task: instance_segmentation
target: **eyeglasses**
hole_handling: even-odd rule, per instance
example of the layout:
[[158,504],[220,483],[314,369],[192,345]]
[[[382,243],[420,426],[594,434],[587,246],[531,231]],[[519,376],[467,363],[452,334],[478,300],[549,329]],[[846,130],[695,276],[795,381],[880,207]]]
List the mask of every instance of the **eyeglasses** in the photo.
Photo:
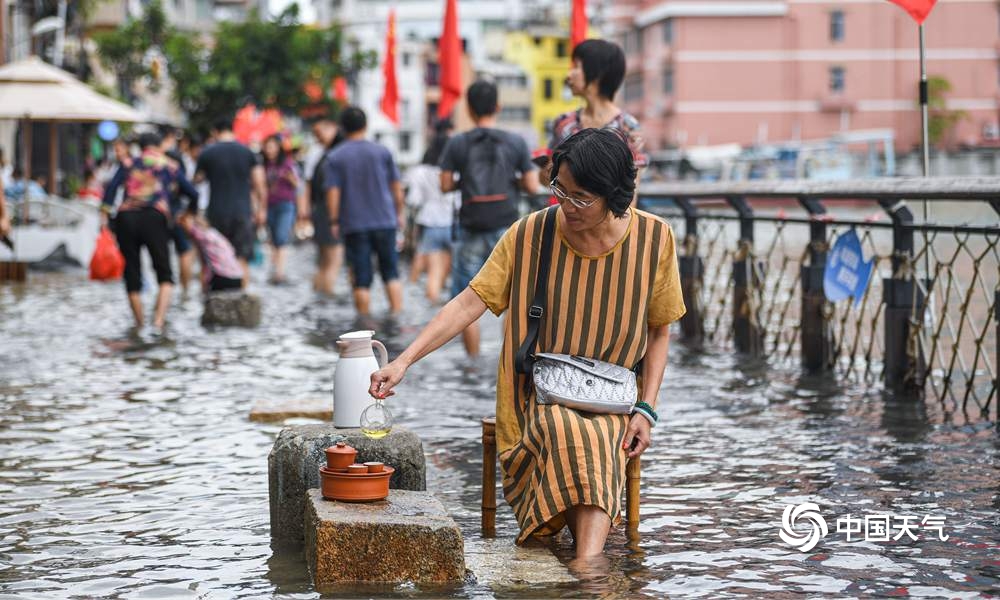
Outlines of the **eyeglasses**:
[[588,200],[582,200],[568,195],[558,187],[556,179],[553,179],[549,184],[550,191],[557,199],[560,203],[568,201],[574,206],[579,209],[586,209],[598,201],[598,199]]

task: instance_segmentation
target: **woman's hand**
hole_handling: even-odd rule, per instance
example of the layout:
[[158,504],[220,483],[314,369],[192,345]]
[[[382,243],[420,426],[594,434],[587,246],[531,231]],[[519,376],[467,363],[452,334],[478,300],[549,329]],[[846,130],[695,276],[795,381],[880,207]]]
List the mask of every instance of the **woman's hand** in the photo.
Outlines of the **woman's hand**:
[[369,394],[374,398],[379,399],[384,399],[395,394],[395,392],[391,390],[402,380],[408,368],[406,364],[397,359],[391,362],[371,375],[371,382],[369,390]]
[[[651,444],[651,426],[649,421],[642,415],[638,413],[634,413],[631,417],[626,432],[623,447],[628,453],[628,458],[633,458],[641,455]],[[637,444],[632,448],[633,439]]]

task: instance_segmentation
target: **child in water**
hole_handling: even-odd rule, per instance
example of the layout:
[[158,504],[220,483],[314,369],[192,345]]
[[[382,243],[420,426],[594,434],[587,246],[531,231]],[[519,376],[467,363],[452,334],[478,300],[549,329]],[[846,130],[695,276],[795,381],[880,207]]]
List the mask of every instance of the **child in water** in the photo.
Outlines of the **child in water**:
[[243,288],[243,269],[230,242],[220,232],[209,226],[202,218],[186,212],[178,216],[177,223],[189,237],[197,248],[202,266],[202,278],[203,290],[211,292]]

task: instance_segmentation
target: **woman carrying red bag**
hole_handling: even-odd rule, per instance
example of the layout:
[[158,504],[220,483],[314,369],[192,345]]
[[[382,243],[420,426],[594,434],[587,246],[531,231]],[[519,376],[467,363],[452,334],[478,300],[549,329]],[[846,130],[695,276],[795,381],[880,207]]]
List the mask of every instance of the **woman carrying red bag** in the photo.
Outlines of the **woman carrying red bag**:
[[115,217],[115,235],[125,260],[124,277],[129,304],[137,327],[142,327],[144,322],[141,294],[141,249],[145,246],[150,255],[159,285],[153,321],[154,334],[161,334],[170,302],[173,285],[172,271],[169,256],[171,216],[169,201],[172,190],[176,189],[192,202],[197,202],[198,192],[177,168],[175,163],[167,158],[160,148],[160,135],[153,133],[143,133],[138,140],[143,154],[128,164],[123,163],[106,188],[102,208],[107,213],[113,205],[118,188],[124,185],[124,198]]

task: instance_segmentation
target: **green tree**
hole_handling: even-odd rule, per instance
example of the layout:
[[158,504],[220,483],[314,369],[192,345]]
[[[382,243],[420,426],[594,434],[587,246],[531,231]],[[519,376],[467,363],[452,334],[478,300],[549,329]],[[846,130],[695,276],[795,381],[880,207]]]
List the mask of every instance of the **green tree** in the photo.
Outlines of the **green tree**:
[[[305,26],[298,22],[298,5],[291,5],[273,21],[261,21],[255,11],[243,23],[221,22],[214,36],[214,45],[208,45],[192,35],[177,31],[166,22],[159,0],[153,0],[142,19],[128,23],[114,32],[95,37],[103,60],[128,87],[143,77],[155,82],[148,57],[153,49],[165,56],[166,73],[172,81],[175,101],[188,115],[191,127],[204,131],[217,116],[231,116],[241,107],[249,103],[300,114],[307,109],[314,111],[333,110],[337,107],[329,92],[330,82],[337,76],[351,76],[360,70],[374,67],[376,60],[374,52],[344,52],[344,40],[339,28],[318,29]],[[306,92],[314,89],[314,98]]]
[[967,117],[967,112],[960,110],[948,110],[947,105],[946,94],[953,89],[950,83],[944,76],[929,76],[928,81],[928,135],[930,145],[936,146],[945,141],[949,133],[957,123]]

